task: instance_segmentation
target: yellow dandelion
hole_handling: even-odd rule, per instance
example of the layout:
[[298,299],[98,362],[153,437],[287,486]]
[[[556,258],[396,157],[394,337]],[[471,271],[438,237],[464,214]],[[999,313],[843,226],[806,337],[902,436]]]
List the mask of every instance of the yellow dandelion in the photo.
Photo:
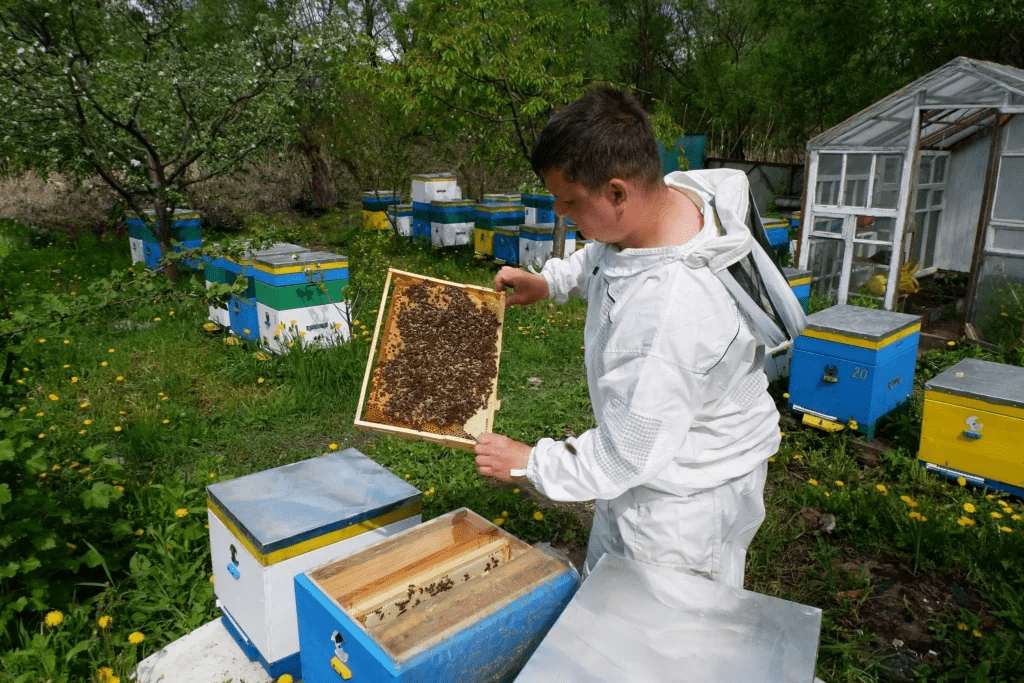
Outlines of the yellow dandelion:
[[269,356],[262,352],[258,352],[256,355],[256,359],[260,361],[265,361],[269,359]]
[[141,537],[144,533],[144,530],[140,528],[141,529],[137,529],[134,533],[137,537]]
[[257,381],[258,384],[261,384],[265,382],[265,380],[263,377],[259,377]]
[[1017,521],[1021,521],[1024,517],[1023,517],[1019,514],[1013,514],[1011,517],[1012,520]]
[[353,325],[361,325],[360,320],[357,319],[353,321]]
[[161,318],[159,317],[154,317],[153,321],[158,322],[162,321],[161,320]]
[[816,486],[820,483],[815,479],[809,479],[807,483],[812,486]]
[[492,520],[493,524],[498,525],[496,526],[501,526],[505,523],[505,519],[500,517]]
[[243,332],[246,336],[249,336],[251,333],[249,329],[244,327]]
[[974,513],[976,510],[975,506],[971,503],[968,502],[963,504],[963,508],[966,512],[970,513]]
[[520,493],[520,489],[518,488],[513,488],[512,491],[513,494],[518,494]]
[[79,408],[83,409],[88,407],[89,406],[89,402],[87,401],[83,401],[83,402],[79,404]]
[[113,428],[115,432],[120,432],[122,431],[122,427],[120,426],[116,426]]
[[216,477],[216,473],[210,471],[209,476],[211,479]]
[[72,376],[70,381],[72,382],[70,383],[78,383],[79,379],[77,376]]
[[212,583],[216,582],[215,581],[215,578],[213,574],[209,578],[209,582]]
[[52,393],[48,395],[49,400],[54,401],[58,401],[60,397],[55,394]]
[[967,481],[964,476],[959,476],[956,480],[959,486],[964,487],[966,486],[967,482]]
[[837,480],[834,482],[837,487],[841,487],[845,486],[844,482],[841,480]]
[[883,495],[887,495],[888,491],[887,487],[883,484],[876,484],[876,489],[879,493]]
[[994,511],[990,513],[991,517],[995,519],[1000,519],[1003,517],[1002,513]]
[[175,516],[179,518],[183,518],[188,515],[188,510],[184,508],[180,508],[175,511]]
[[971,518],[960,516],[957,521],[958,525],[963,526],[961,527],[971,526],[975,525],[975,521]]
[[915,511],[911,511],[908,516],[913,519],[917,519],[921,518],[921,514],[920,513]]
[[102,367],[106,367],[110,364],[106,361],[102,361],[101,364]]
[[823,494],[825,497],[829,497],[831,496],[830,492],[826,491],[824,491]]
[[328,448],[332,451],[336,451],[339,447],[338,444],[334,443],[330,443]]
[[775,458],[773,457],[769,457],[768,460],[769,463],[773,463],[775,462]]
[[83,435],[87,433],[87,431],[86,429],[82,429],[78,431],[79,435]]
[[509,515],[508,511],[502,511],[501,516],[507,518]]
[[124,377],[119,375],[115,379],[115,381],[119,382],[123,381]]
[[542,512],[538,510],[539,511],[535,511],[533,515],[533,519],[537,521],[541,521],[545,518]]
[[798,453],[793,456],[793,460],[795,461],[799,461],[803,459],[803,457],[804,457],[802,453]]
[[73,550],[77,549],[77,547],[74,543],[68,542],[67,541],[66,545],[68,548]]
[[982,633],[978,630],[976,629],[972,632],[975,637],[980,638],[982,637]]
[[119,410],[119,415],[126,415],[126,412],[122,410],[120,412]]
[[38,340],[40,344],[42,344],[46,342],[46,340],[45,338],[41,338]]
[[957,624],[957,626],[958,630],[963,631],[967,631],[969,627],[964,623],[963,624],[962,622]]
[[163,419],[162,422],[162,424],[169,424],[170,419]]
[[40,433],[38,436],[39,439],[43,439],[46,438],[46,434],[44,433]]
[[1008,533],[1012,533],[1012,528],[1005,526],[1000,526],[999,529],[1001,532]]
[[203,329],[211,332],[217,330],[219,326],[213,322],[208,322],[202,325]]
[[84,419],[82,423],[85,425],[91,425],[93,421],[90,419]]
[[910,496],[906,495],[902,495],[900,498],[901,501],[908,504],[912,502],[913,502],[913,500]]
[[66,339],[64,341],[63,339],[63,344],[68,345],[66,344],[70,344],[70,341]]
[[46,614],[44,621],[45,625],[49,627],[56,627],[62,624],[64,617],[62,612],[55,610]]
[[129,643],[136,645],[141,644],[145,639],[144,634],[138,631],[136,631],[129,634],[128,639]]
[[859,429],[858,428],[858,424],[856,420],[852,418],[850,418],[848,422],[848,427],[853,430]]
[[54,472],[62,470],[61,466],[62,465],[56,464],[51,468]]
[[994,494],[988,494],[985,496],[987,500],[994,500],[996,497],[996,495]]
[[108,348],[108,353],[114,353],[115,351],[115,349],[114,348],[110,348],[109,350]]
[[41,411],[38,411],[35,416],[38,417],[40,417],[45,416],[45,412]]
[[113,620],[109,615],[104,615],[98,618],[98,623],[101,628],[105,628],[109,627]]

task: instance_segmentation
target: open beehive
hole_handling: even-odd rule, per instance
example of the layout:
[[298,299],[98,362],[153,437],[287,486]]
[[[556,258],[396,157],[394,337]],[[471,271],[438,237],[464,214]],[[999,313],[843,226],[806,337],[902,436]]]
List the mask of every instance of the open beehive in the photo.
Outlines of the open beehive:
[[519,669],[575,591],[578,575],[568,562],[526,544],[464,507],[354,553],[295,577],[304,678],[318,681],[317,672],[331,669],[372,680],[458,681],[473,682],[506,680]]
[[497,382],[504,313],[504,293],[481,287],[466,285],[390,269],[386,281],[356,415],[355,426],[438,443],[471,451],[478,435],[491,430],[494,413],[498,409]]

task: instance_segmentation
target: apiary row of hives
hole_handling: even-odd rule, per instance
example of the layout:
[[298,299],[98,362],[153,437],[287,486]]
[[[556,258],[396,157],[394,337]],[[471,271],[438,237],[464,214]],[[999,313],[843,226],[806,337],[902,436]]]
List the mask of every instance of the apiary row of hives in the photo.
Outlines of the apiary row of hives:
[[346,340],[350,335],[350,313],[343,294],[349,280],[348,257],[330,252],[313,251],[294,244],[280,243],[270,248],[246,253],[236,258],[225,256],[208,259],[203,267],[208,287],[215,283],[231,285],[244,278],[245,292],[231,296],[226,308],[210,306],[210,319],[247,341],[257,341],[274,352],[286,352],[292,344],[331,344]]
[[[482,258],[492,258],[499,263],[540,267],[551,257],[555,222],[554,197],[548,193],[486,194],[478,201],[464,199],[454,174],[439,173],[412,175],[411,203],[403,205],[399,192],[382,190],[363,192],[362,199],[364,226],[368,229],[394,229],[401,237],[426,239],[435,247],[451,247],[473,244],[475,253]],[[575,229],[570,225],[566,235],[565,253],[570,253],[577,248]]]

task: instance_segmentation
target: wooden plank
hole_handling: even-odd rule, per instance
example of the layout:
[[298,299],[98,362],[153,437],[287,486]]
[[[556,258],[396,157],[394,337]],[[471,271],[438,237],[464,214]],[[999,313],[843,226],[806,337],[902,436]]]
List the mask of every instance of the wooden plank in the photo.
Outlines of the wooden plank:
[[565,564],[534,548],[527,553],[497,567],[475,581],[466,582],[436,597],[429,609],[408,613],[377,630],[373,634],[377,642],[397,660],[403,660],[430,649],[443,640],[465,629],[566,570]]
[[390,286],[392,274],[389,270],[385,283],[380,306],[378,310],[378,316],[371,343],[367,366],[359,396],[356,413],[356,422],[358,423],[363,412],[367,388],[374,364],[373,361],[374,352],[377,346],[381,323],[387,300],[387,297]]
[[1001,118],[997,117],[993,120],[990,152],[984,182],[972,255],[967,291],[965,297],[964,319],[968,325],[968,334],[974,331],[973,322],[980,281],[982,260],[984,255],[985,241],[987,233],[1001,154],[1002,131]]
[[349,614],[370,629],[399,617],[414,608],[425,609],[432,598],[454,586],[481,576],[503,563],[513,559],[511,544],[505,539],[499,539],[489,544],[446,558],[444,553],[438,553],[440,562],[434,563],[427,561],[404,568],[419,572],[412,574],[407,571],[396,572],[380,580],[379,584],[368,584],[367,590],[380,588],[364,596],[360,602],[345,606]]

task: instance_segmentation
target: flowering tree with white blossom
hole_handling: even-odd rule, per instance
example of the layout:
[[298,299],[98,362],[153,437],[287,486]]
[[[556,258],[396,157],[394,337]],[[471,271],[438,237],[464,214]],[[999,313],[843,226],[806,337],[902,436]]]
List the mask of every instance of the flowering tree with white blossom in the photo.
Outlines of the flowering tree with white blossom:
[[[125,202],[127,209],[145,218],[165,253],[171,252],[170,217],[183,204],[185,187],[235,170],[249,155],[286,136],[295,88],[317,50],[302,47],[323,44],[313,32],[324,27],[300,27],[286,18],[295,14],[287,1],[229,0],[212,5],[181,0],[0,0],[0,158],[47,173],[53,171],[100,176]],[[177,276],[172,264],[166,273]]]

